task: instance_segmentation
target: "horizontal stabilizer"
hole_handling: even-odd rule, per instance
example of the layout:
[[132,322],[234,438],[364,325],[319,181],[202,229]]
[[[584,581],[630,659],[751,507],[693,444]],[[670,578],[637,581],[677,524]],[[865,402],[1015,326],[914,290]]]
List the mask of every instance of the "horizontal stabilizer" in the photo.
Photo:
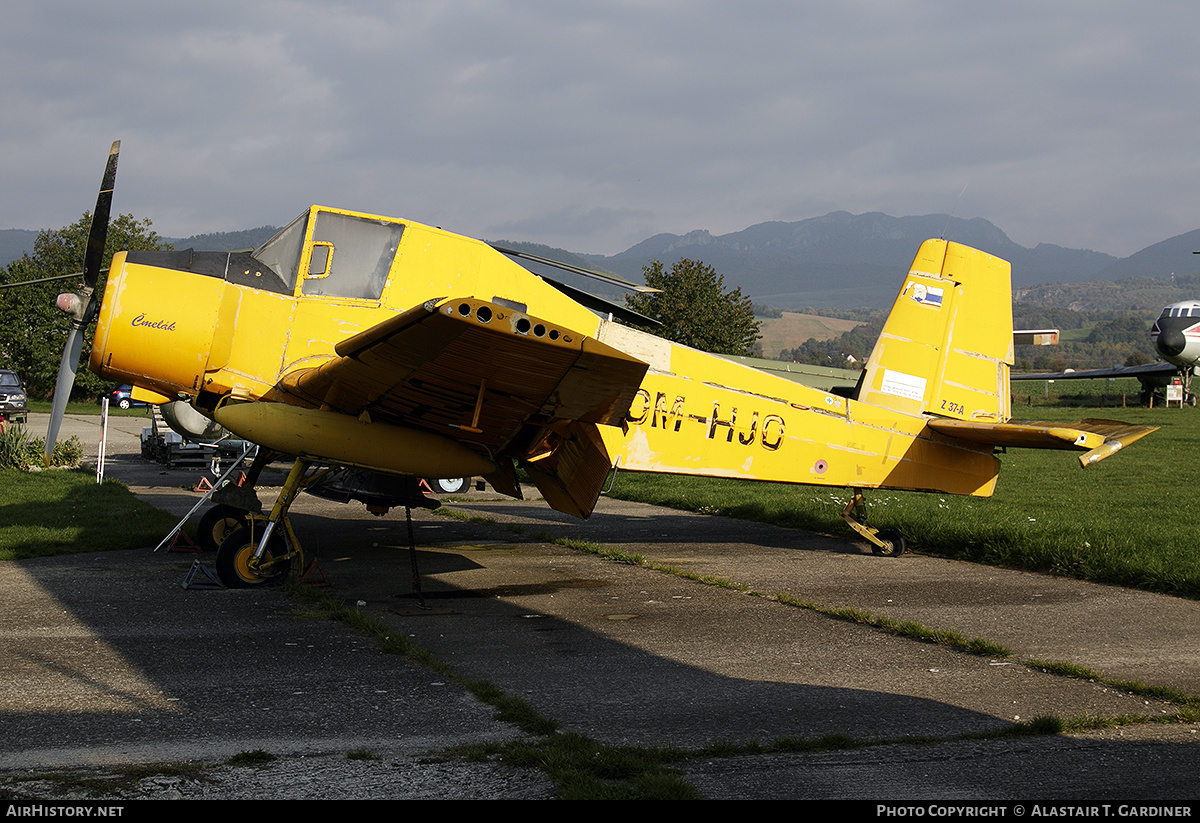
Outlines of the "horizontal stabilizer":
[[1002,447],[1054,449],[1081,449],[1087,452],[1078,458],[1084,467],[1100,461],[1158,428],[1105,420],[1089,419],[1069,423],[1032,421],[1001,423],[932,419],[928,424],[931,429],[949,437]]

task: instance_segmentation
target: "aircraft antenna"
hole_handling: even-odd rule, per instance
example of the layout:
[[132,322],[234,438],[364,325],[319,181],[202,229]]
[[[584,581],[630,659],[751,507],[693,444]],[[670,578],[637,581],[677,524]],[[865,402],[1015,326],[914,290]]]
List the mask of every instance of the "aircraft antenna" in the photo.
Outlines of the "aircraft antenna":
[[955,201],[954,205],[951,211],[947,216],[947,220],[942,233],[940,239],[945,240],[949,224],[969,183],[969,180],[963,187]]

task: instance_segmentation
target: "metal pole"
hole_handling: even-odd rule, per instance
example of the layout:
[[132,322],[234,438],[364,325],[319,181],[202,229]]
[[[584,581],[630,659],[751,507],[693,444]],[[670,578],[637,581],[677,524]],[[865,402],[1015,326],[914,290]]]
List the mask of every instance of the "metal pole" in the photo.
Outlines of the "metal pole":
[[98,453],[96,478],[98,484],[102,483],[104,475],[104,468],[106,457],[106,445],[109,398],[106,396],[102,398],[101,433]]

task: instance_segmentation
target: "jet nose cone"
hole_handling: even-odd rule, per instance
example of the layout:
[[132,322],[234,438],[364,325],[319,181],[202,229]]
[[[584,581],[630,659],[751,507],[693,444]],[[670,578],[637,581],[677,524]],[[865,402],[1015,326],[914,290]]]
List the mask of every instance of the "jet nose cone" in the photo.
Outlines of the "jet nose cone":
[[1181,354],[1186,345],[1186,338],[1182,331],[1178,329],[1167,329],[1160,332],[1155,343],[1156,347],[1161,354],[1166,357],[1175,357]]

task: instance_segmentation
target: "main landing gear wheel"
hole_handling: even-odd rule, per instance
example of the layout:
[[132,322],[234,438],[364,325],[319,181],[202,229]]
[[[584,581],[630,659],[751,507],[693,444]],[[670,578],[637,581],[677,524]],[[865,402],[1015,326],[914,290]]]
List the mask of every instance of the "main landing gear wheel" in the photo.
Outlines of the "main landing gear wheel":
[[876,536],[885,546],[872,546],[873,553],[881,556],[896,557],[904,553],[906,549],[906,542],[902,534],[898,530],[892,529],[888,529],[877,532]]
[[207,510],[200,520],[197,529],[197,536],[201,549],[205,551],[212,551],[217,550],[227,537],[236,530],[249,524],[251,516],[247,511],[234,507],[222,504],[217,504]]
[[284,540],[273,533],[256,569],[251,562],[262,534],[262,528],[243,527],[234,531],[221,543],[216,555],[216,571],[221,582],[228,588],[248,588],[264,585],[280,584],[290,572],[292,563]]

